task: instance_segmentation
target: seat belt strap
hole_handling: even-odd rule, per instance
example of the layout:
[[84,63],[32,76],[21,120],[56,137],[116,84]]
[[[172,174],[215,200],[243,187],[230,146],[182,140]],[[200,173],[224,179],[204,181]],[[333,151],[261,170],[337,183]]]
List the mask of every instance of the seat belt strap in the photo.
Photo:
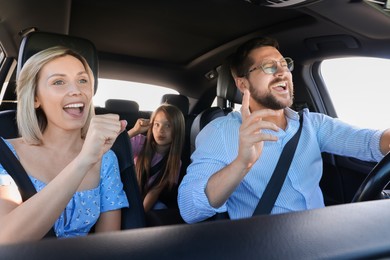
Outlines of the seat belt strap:
[[300,121],[299,119],[300,124],[299,128],[295,135],[291,138],[285,146],[281,154],[277,164],[269,182],[268,183],[264,192],[258,203],[258,204],[252,216],[266,214],[270,214],[274,206],[276,200],[279,194],[284,182],[286,177],[294,155],[300,136],[302,130],[303,120],[303,111],[299,111]]
[[[23,201],[27,200],[37,192],[26,172],[20,162],[9,148],[1,136],[0,138],[0,148],[1,154],[0,159],[0,163],[7,172],[13,179],[18,187],[20,193]],[[55,233],[53,228],[51,228],[44,238],[51,237],[56,237]]]

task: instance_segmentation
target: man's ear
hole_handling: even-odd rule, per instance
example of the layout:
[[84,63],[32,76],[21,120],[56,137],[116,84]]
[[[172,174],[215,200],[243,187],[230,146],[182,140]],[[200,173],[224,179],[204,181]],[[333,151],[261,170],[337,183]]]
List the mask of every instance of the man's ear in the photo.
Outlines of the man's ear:
[[246,88],[247,90],[247,82],[246,78],[242,77],[236,77],[234,78],[235,82],[235,83],[240,92],[243,93]]

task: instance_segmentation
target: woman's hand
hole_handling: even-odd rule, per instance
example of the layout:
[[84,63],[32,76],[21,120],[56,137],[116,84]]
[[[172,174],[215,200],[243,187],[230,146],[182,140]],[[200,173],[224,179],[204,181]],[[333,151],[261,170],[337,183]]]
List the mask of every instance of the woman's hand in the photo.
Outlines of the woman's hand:
[[100,161],[103,154],[107,152],[111,148],[117,137],[125,128],[128,123],[124,120],[119,120],[119,115],[113,114],[106,114],[102,115],[97,115],[93,117],[90,123],[89,129],[86,137],[84,143],[81,153],[84,157],[84,160],[88,160],[92,163],[96,163]]

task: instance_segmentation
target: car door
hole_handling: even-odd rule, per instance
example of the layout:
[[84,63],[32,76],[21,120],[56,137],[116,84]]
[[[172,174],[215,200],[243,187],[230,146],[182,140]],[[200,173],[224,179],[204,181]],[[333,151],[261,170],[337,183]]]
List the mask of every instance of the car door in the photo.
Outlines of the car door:
[[[359,127],[377,129],[385,129],[390,121],[386,112],[386,103],[383,97],[387,83],[385,77],[378,77],[390,69],[390,60],[380,57],[357,57],[342,57],[338,59],[325,59],[321,61],[313,63],[310,69],[312,84],[308,87],[314,102],[317,110],[333,117],[337,117],[346,122]],[[324,168],[321,183],[326,206],[351,202],[357,190],[377,162],[365,161],[354,158],[325,153],[323,153]]]

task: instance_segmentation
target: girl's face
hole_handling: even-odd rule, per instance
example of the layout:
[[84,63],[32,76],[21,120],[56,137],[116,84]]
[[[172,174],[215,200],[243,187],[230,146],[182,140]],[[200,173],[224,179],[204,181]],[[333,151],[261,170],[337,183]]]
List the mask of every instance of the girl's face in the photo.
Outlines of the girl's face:
[[37,94],[35,100],[35,108],[40,107],[44,112],[47,118],[48,123],[48,127],[56,127],[65,130],[71,130],[80,129],[85,125],[88,115],[93,93],[91,81],[82,63],[75,57],[69,55],[52,60],[44,65],[38,75],[37,90]]
[[159,113],[158,111],[154,119],[152,127],[153,136],[156,142],[160,149],[163,148],[167,148],[167,150],[172,142],[172,128],[171,124],[168,120],[164,112],[160,111]]

